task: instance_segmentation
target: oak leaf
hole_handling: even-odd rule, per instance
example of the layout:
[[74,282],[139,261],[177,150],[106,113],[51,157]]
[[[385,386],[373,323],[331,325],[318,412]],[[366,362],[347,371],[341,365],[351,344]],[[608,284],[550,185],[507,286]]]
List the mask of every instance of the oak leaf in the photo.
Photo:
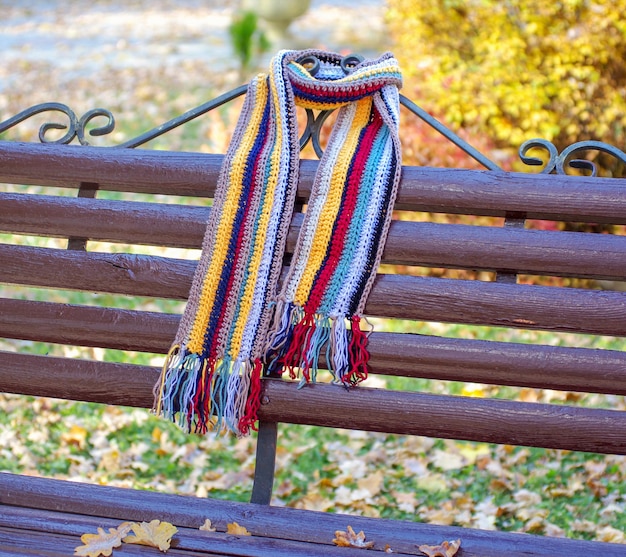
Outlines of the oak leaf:
[[251,536],[251,533],[247,531],[246,527],[240,526],[237,522],[227,523],[227,534],[243,536]]
[[127,535],[131,528],[131,524],[126,522],[121,524],[118,528],[109,528],[109,533],[99,526],[96,534],[92,534],[86,533],[81,536],[81,540],[84,545],[76,547],[73,555],[83,557],[107,557],[111,556],[113,549],[122,545],[122,538]]
[[124,543],[133,544],[144,545],[157,548],[161,551],[166,552],[170,547],[171,538],[178,530],[175,526],[170,523],[157,520],[153,520],[149,523],[143,522],[139,524],[133,522],[131,526],[134,535],[128,535],[122,540]]
[[454,557],[457,553],[459,549],[461,544],[461,540],[457,539],[456,541],[444,541],[439,545],[434,546],[424,545],[419,546],[418,549],[423,553],[429,557]]
[[357,534],[349,524],[346,532],[342,531],[336,531],[333,541],[337,546],[344,547],[354,547],[358,548],[369,549],[373,547],[375,542],[371,541],[367,542],[365,540],[365,535],[363,531],[361,531]]

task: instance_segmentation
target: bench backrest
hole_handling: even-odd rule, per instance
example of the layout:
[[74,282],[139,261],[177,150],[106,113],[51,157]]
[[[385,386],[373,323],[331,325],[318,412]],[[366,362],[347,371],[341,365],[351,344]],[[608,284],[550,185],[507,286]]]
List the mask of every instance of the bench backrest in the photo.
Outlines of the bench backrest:
[[[584,347],[588,335],[626,337],[626,294],[615,281],[626,281],[626,180],[414,167],[405,167],[396,208],[400,211],[391,228],[381,270],[366,306],[367,316],[396,320],[379,322],[370,338],[371,371],[376,374],[590,393],[626,395],[626,351]],[[0,390],[8,392],[150,408],[158,370],[155,366],[103,361],[65,357],[54,351],[54,344],[162,354],[169,349],[192,278],[198,253],[176,250],[200,248],[222,157],[206,154],[0,142],[0,183],[54,188],[15,193],[7,186],[0,194],[0,233],[61,239],[45,246],[20,242],[0,244],[0,283],[7,283],[0,301],[0,338],[50,343],[50,356],[21,353],[12,340],[5,341],[0,357]],[[261,409],[263,466],[273,459],[276,423],[284,422],[626,455],[626,413],[610,409],[372,388],[365,386],[349,391],[325,383],[299,390],[289,381],[266,380]],[[526,219],[619,225],[606,234],[525,228]],[[521,331],[565,332],[558,346],[534,342],[525,345]],[[306,202],[317,163],[303,159],[298,194],[299,202]],[[441,334],[414,334],[421,322],[460,324],[458,335],[447,329]],[[475,339],[476,326],[498,327],[503,332],[497,341]],[[87,303],[72,302],[72,291],[111,293]],[[266,471],[257,478],[265,495],[256,494],[257,501],[267,501],[272,475]],[[439,219],[438,214],[481,216],[472,224]],[[292,250],[303,215],[295,215],[287,249]],[[42,301],[31,287],[55,289]],[[555,282],[534,277],[560,277]],[[151,301],[166,300],[157,308]]]

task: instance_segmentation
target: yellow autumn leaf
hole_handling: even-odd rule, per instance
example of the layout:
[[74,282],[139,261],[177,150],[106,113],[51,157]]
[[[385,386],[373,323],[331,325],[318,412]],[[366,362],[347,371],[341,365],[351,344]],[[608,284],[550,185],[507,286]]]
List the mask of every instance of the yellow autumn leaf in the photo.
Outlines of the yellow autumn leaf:
[[81,426],[73,425],[68,432],[64,432],[61,436],[61,440],[69,445],[73,445],[82,450],[85,446],[88,433],[87,429]]
[[143,522],[139,524],[134,522],[131,525],[134,535],[127,536],[122,540],[124,543],[150,546],[155,547],[164,552],[170,548],[171,537],[179,530],[175,526],[170,523],[157,520],[153,520],[149,523]]
[[99,526],[96,534],[92,534],[86,533],[81,536],[81,540],[84,545],[76,547],[73,555],[83,557],[107,557],[111,556],[113,549],[122,545],[122,538],[127,535],[131,528],[131,524],[126,522],[121,524],[118,528],[109,528],[109,533]]
[[251,533],[247,531],[246,527],[240,526],[237,522],[227,523],[227,534],[243,536],[251,536]]
[[425,545],[418,546],[419,551],[420,551],[429,557],[454,557],[457,553],[461,545],[461,540],[457,539],[456,541],[444,541],[440,544],[435,546]]
[[377,471],[377,472],[370,474],[364,478],[358,479],[357,484],[358,488],[366,491],[372,496],[378,495],[382,489],[385,476],[382,471]]
[[210,519],[206,519],[203,525],[199,527],[199,530],[213,532],[217,531],[216,530],[216,528],[212,526],[212,523]]
[[335,537],[332,541],[338,546],[343,547],[354,547],[358,548],[369,549],[373,547],[375,542],[371,541],[367,542],[365,540],[365,535],[363,531],[361,531],[357,534],[349,524],[346,532],[342,531],[335,531]]

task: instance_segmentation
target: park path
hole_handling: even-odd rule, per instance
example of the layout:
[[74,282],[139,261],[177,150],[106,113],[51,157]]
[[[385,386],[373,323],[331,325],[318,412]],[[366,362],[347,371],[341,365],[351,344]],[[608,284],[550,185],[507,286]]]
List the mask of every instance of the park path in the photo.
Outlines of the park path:
[[[132,69],[144,71],[156,68],[177,68],[194,62],[209,64],[219,86],[219,77],[230,76],[237,72],[237,63],[229,41],[228,30],[236,3],[218,0],[106,0],[65,2],[61,0],[0,0],[0,50],[2,57],[0,68],[0,95],[21,87],[23,75],[34,68],[44,74],[54,77],[52,83],[71,83],[81,79],[97,80],[99,72]],[[295,48],[321,47],[329,50],[359,52],[365,55],[375,55],[385,49],[384,0],[313,0],[309,12],[292,24],[293,41],[289,46]],[[45,81],[38,84],[46,87]]]

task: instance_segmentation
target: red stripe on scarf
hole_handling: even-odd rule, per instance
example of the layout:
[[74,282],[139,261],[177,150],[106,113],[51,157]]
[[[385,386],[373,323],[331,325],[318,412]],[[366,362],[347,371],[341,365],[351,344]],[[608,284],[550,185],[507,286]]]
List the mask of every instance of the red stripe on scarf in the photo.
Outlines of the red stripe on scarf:
[[374,141],[383,124],[382,119],[377,109],[373,106],[373,120],[366,128],[357,150],[348,180],[345,196],[345,200],[342,204],[342,208],[337,216],[327,255],[321,268],[314,282],[312,290],[304,308],[306,313],[315,313],[320,305],[327,287],[330,282],[340,260],[343,252],[348,232],[357,203],[362,179]]

